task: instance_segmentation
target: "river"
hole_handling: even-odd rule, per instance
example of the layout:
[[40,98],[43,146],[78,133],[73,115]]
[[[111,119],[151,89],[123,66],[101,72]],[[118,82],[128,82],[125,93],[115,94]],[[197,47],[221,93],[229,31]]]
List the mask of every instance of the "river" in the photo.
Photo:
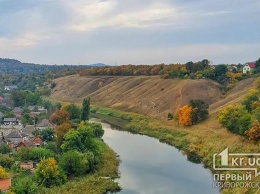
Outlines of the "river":
[[180,151],[173,147],[158,141],[157,139],[148,137],[143,135],[132,134],[128,132],[117,130],[109,124],[94,117],[91,121],[101,123],[105,132],[103,138],[104,140],[120,157],[121,162],[119,168],[121,175],[119,179],[117,180],[122,188],[121,194],[198,194],[215,194],[219,193],[219,189],[213,188],[213,179],[212,174],[209,170],[204,168],[202,164],[195,164],[187,160],[186,156],[181,153]]

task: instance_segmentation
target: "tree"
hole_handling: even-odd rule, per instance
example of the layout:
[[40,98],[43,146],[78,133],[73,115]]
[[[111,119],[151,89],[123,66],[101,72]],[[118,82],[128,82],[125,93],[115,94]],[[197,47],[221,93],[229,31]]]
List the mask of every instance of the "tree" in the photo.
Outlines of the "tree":
[[70,131],[71,127],[71,124],[69,123],[63,123],[63,124],[56,126],[54,130],[54,133],[56,137],[56,143],[58,148],[60,147],[64,139],[64,135],[69,131]]
[[78,127],[77,130],[72,130],[65,134],[64,139],[64,141],[61,147],[63,152],[70,151],[68,150],[73,150],[81,152],[91,151],[94,153],[98,153],[99,151],[99,149],[97,145],[97,141],[95,138],[95,136],[97,132],[95,132],[97,127],[96,125],[91,123],[87,123],[86,125]]
[[5,169],[1,166],[0,167],[0,179],[9,178],[10,177],[9,173],[7,173]]
[[215,68],[215,75],[216,77],[225,75],[228,70],[227,66],[223,64],[219,64],[221,65],[216,65]]
[[55,159],[53,158],[49,158],[45,159],[42,159],[38,165],[35,171],[36,175],[36,178],[40,185],[42,185],[49,188],[49,187],[57,185],[60,185],[64,183],[66,179],[66,177],[62,171],[58,169],[58,166]]
[[260,140],[260,122],[258,121],[254,121],[253,124],[252,128],[249,128],[251,129],[245,131],[245,135],[247,136],[249,140],[258,141]]
[[24,105],[25,103],[25,93],[23,91],[19,91],[15,90],[11,92],[11,98],[13,102],[13,105],[16,107],[20,107]]
[[192,108],[192,116],[191,114],[192,120],[192,124],[195,124],[199,122],[200,121],[204,120],[208,115],[208,109],[209,105],[205,102],[202,100],[198,99],[196,100],[192,100],[189,102],[189,106],[193,107]]
[[68,123],[69,121],[69,113],[65,110],[56,110],[52,115],[50,118],[50,121],[55,124],[57,125],[61,125],[63,123]]
[[219,112],[218,116],[218,120],[222,125],[222,126],[227,128],[230,131],[237,134],[244,135],[244,131],[245,131],[250,128],[251,119],[251,115],[246,111],[242,105],[229,105],[224,109]]
[[76,119],[80,119],[80,109],[74,104],[70,104],[64,108],[69,114],[69,119],[71,120]]
[[36,193],[37,189],[37,184],[33,181],[31,177],[25,176],[27,177],[15,178],[12,182],[12,184],[11,191],[16,193],[19,194],[32,194]]
[[247,111],[251,112],[253,108],[252,106],[254,102],[260,101],[259,100],[259,91],[254,89],[253,89],[251,90],[250,90],[248,94],[245,97],[242,103],[245,107]]
[[203,59],[201,62],[202,69],[204,69],[208,68],[210,63],[208,59]]
[[102,137],[104,134],[104,130],[102,128],[101,124],[97,123],[88,123],[90,122],[86,123],[85,125],[90,127],[93,131],[94,136],[98,138],[102,138]]
[[33,124],[33,120],[30,116],[28,112],[24,111],[23,110],[21,121],[24,127],[26,124],[31,124],[29,125]]
[[254,73],[260,73],[260,58],[256,61],[255,66]]
[[0,153],[3,154],[7,154],[11,152],[11,150],[7,144],[1,144],[0,147]]
[[167,119],[170,120],[174,119],[173,118],[173,114],[172,113],[168,113]]
[[187,105],[186,105],[182,107],[178,110],[178,116],[179,124],[185,126],[193,125],[192,124],[192,107],[191,107]]
[[187,69],[189,76],[192,72],[193,74],[193,71],[194,65],[192,61],[186,63],[186,69]]
[[88,163],[87,158],[81,157],[81,156],[78,152],[72,151],[67,151],[69,152],[65,152],[61,157],[59,164],[62,168],[67,176],[74,175],[78,176],[79,175],[86,173],[86,172],[88,169]]
[[31,151],[31,157],[30,159],[34,161],[38,162],[42,159],[45,158],[45,159],[49,158],[54,157],[54,153],[51,150],[43,148],[32,148]]
[[90,98],[85,98],[83,101],[82,105],[81,114],[81,120],[86,121],[84,120],[89,120],[90,108]]
[[3,168],[11,169],[12,165],[16,162],[15,161],[13,157],[10,157],[6,155],[0,155],[0,166],[5,167]]
[[53,141],[54,137],[54,132],[53,128],[46,128],[48,129],[41,130],[39,134],[42,140],[48,142],[49,141]]

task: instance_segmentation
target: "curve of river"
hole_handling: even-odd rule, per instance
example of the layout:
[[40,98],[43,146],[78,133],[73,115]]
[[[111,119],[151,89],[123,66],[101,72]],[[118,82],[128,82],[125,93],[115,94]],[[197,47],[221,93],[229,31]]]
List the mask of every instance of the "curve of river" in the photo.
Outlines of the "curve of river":
[[119,168],[121,175],[119,179],[117,180],[122,188],[121,194],[196,194],[194,193],[203,194],[215,194],[219,193],[219,189],[213,188],[213,178],[211,172],[207,169],[204,168],[202,164],[195,164],[187,160],[185,155],[183,154],[175,148],[166,144],[160,142],[156,139],[141,135],[132,134],[128,132],[116,130],[116,128],[107,123],[95,118],[90,121],[101,123],[105,132],[103,138],[104,140],[120,157],[121,162]]

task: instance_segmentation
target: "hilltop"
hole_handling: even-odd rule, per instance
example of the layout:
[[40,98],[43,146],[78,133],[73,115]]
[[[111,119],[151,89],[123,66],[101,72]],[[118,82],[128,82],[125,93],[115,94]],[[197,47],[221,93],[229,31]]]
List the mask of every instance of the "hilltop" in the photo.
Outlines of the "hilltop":
[[15,59],[1,58],[0,59],[0,73],[2,73],[16,75],[32,73],[43,73],[52,72],[74,70],[90,68],[106,67],[109,66],[102,63],[93,64],[85,65],[58,65],[40,64],[28,63],[24,63],[20,61]]
[[80,102],[84,98],[88,96],[91,98],[91,103],[96,105],[110,107],[126,111],[130,111],[139,113],[162,119],[166,119],[168,112],[175,112],[178,108],[187,103],[192,99],[201,99],[210,104],[210,114],[214,114],[223,107],[229,104],[241,101],[244,95],[251,87],[254,80],[252,78],[243,80],[235,84],[235,87],[224,95],[222,94],[219,84],[209,79],[162,79],[158,76],[88,76],[70,75],[53,80],[57,85],[52,91],[50,98],[62,102]]

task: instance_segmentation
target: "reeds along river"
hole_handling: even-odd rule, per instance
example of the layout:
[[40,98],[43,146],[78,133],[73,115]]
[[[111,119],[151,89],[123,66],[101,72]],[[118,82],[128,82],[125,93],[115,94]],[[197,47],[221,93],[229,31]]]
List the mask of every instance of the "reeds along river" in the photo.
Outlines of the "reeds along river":
[[211,172],[207,169],[204,168],[202,164],[195,164],[187,160],[187,157],[175,148],[168,145],[164,144],[153,138],[141,135],[132,134],[128,132],[117,130],[109,124],[98,119],[93,118],[92,121],[101,123],[105,132],[103,139],[120,157],[121,162],[119,168],[121,175],[121,177],[117,180],[122,188],[120,193],[127,194],[193,194],[197,193],[202,194],[209,194],[219,193],[219,189],[213,188],[213,178]]

